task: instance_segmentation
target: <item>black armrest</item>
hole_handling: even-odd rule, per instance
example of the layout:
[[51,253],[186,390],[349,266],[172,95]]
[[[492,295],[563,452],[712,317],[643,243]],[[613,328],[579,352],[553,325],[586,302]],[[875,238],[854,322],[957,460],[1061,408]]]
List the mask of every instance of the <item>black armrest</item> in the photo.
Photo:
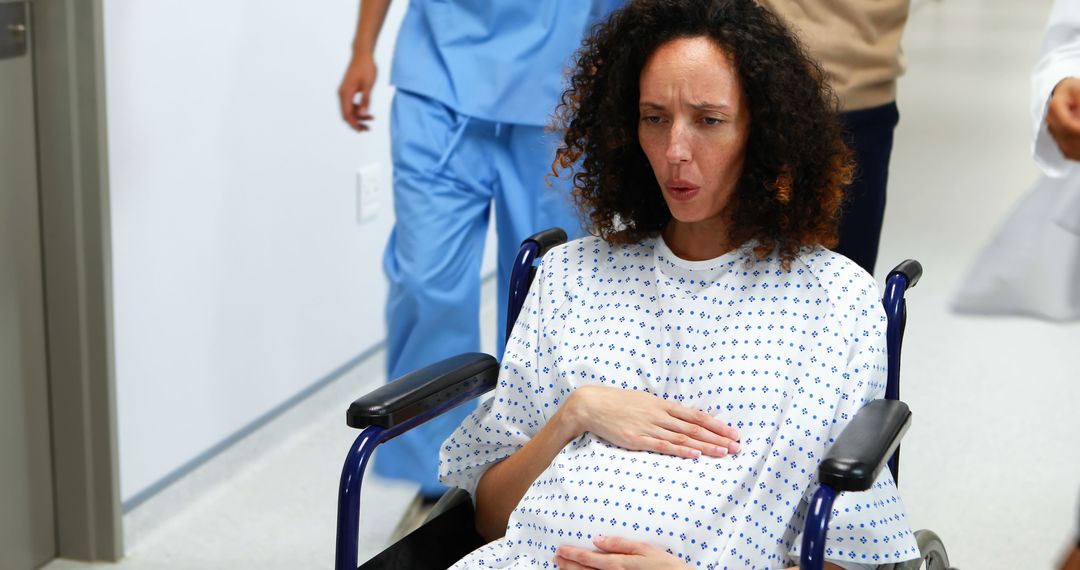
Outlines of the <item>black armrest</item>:
[[492,356],[479,353],[467,353],[446,359],[403,376],[354,401],[347,411],[347,423],[350,427],[363,428],[373,425],[388,429],[428,411],[441,408],[447,410],[494,388],[498,374],[498,362]]
[[901,401],[880,399],[873,401],[862,408],[845,428],[829,450],[819,467],[818,477],[820,482],[831,486],[840,491],[865,491],[871,487],[878,474],[899,445],[900,441],[910,424],[911,414],[907,405]]

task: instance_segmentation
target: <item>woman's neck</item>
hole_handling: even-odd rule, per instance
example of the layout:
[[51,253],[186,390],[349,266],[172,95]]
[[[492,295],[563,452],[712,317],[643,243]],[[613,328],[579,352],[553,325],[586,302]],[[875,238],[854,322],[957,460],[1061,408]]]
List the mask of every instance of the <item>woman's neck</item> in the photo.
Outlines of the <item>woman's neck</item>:
[[689,261],[700,261],[712,259],[719,257],[733,249],[727,236],[726,224],[714,222],[685,223],[672,219],[661,232],[664,240],[670,250],[679,258]]

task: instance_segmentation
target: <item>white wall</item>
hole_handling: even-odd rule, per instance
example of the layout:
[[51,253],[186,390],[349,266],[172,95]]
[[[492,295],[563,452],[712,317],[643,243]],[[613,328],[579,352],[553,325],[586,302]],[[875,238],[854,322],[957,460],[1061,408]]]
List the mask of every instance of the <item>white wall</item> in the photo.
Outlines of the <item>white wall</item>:
[[[117,394],[121,488],[124,500],[131,499],[383,339],[382,311],[385,289],[380,260],[391,221],[388,113],[392,90],[387,83],[394,39],[406,2],[393,3],[378,49],[380,74],[373,111],[378,119],[373,132],[358,136],[340,122],[335,92],[348,55],[359,0],[326,0],[314,3],[276,0],[105,0],[105,21]],[[382,210],[375,221],[357,222],[354,183],[356,168],[369,162],[382,165]]]

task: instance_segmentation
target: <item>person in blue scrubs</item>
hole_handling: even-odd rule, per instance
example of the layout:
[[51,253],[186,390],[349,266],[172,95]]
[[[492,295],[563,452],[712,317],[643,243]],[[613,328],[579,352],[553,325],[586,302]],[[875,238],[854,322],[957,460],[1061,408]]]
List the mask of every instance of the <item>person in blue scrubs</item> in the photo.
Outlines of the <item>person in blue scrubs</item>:
[[[387,306],[387,376],[390,380],[454,354],[480,350],[480,271],[490,209],[494,207],[497,238],[498,306],[498,353],[502,351],[509,273],[521,240],[538,231],[558,225],[574,238],[583,234],[571,201],[567,180],[545,181],[560,137],[544,129],[550,124],[564,86],[563,72],[590,26],[623,3],[619,0],[411,0],[398,34],[390,79],[396,89],[390,118],[395,222],[384,256],[384,270],[391,286]],[[465,405],[381,446],[374,468],[380,475],[419,482],[424,499],[436,499],[445,489],[437,480],[438,446],[472,409]],[[351,60],[339,90],[342,117],[354,130],[367,131],[373,118],[369,111],[376,72],[374,49],[390,0],[362,0]]]

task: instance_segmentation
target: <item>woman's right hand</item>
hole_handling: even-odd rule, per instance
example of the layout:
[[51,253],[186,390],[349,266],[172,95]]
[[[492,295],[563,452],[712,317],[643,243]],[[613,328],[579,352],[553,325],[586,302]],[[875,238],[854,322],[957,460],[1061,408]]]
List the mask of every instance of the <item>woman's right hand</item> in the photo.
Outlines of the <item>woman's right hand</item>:
[[590,432],[617,446],[631,450],[650,451],[687,458],[696,458],[702,455],[720,457],[739,452],[739,435],[736,429],[702,411],[684,406],[642,391],[628,390],[614,387],[593,385],[576,388],[565,404],[570,417],[580,432]]

